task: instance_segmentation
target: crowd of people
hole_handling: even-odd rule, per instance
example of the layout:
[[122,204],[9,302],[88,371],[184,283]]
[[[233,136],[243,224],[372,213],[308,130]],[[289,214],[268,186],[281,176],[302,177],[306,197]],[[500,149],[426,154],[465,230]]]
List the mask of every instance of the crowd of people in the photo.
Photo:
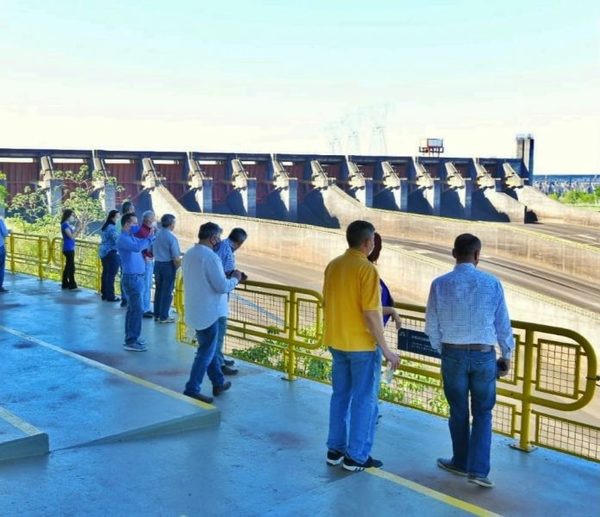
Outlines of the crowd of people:
[[[175,321],[169,314],[177,269],[182,267],[184,290],[185,324],[194,331],[198,347],[183,394],[207,404],[232,386],[225,376],[238,374],[233,361],[222,356],[229,309],[229,295],[247,276],[236,268],[235,253],[249,237],[243,228],[234,228],[226,240],[221,240],[222,229],[211,221],[199,227],[198,242],[182,255],[175,232],[176,218],[171,214],[163,214],[158,228],[152,211],[144,212],[140,226],[133,205],[127,201],[120,212],[111,209],[102,227],[99,253],[102,263],[102,300],[127,306],[124,347],[126,351],[145,352],[148,346],[141,338],[142,319],[148,315],[159,323],[167,324]],[[477,269],[482,247],[481,241],[474,235],[462,234],[456,238],[452,252],[456,264],[452,271],[433,280],[427,302],[425,330],[432,348],[440,353],[444,393],[449,405],[449,426],[453,456],[437,459],[437,467],[453,474],[467,477],[469,482],[488,488],[495,485],[489,478],[492,423],[497,378],[508,374],[515,344],[501,282],[493,276]],[[383,462],[371,456],[378,416],[378,399],[383,358],[392,372],[400,365],[399,353],[387,344],[384,328],[390,318],[400,330],[401,321],[389,289],[380,277],[376,265],[382,249],[382,239],[370,222],[357,220],[346,229],[347,250],[326,266],[323,285],[324,325],[323,343],[332,354],[332,392],[330,404],[326,462],[353,472],[382,467]],[[61,221],[65,265],[62,277],[62,289],[75,290],[75,213],[65,209]],[[7,291],[2,286],[7,228],[0,218],[0,292]],[[212,383],[212,397],[200,391],[205,374]],[[120,268],[122,299],[116,297],[114,285]],[[154,304],[150,305],[152,283],[155,287]],[[502,354],[496,359],[496,345]]]

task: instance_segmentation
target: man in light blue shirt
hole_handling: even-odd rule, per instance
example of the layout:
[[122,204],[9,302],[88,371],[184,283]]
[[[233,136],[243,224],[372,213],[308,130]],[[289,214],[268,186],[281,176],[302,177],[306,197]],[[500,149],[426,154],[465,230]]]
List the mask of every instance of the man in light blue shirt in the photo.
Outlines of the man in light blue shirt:
[[[495,404],[497,375],[507,375],[515,343],[501,283],[494,276],[477,270],[481,249],[481,242],[475,235],[463,234],[456,238],[452,254],[456,261],[454,270],[435,279],[431,286],[427,306],[425,331],[429,337],[432,347],[441,353],[444,391],[450,407],[449,427],[453,446],[453,456],[449,459],[440,458],[436,461],[439,467],[452,473],[468,477],[468,481],[487,488],[495,486],[488,476],[490,469],[490,455],[492,428],[492,411]],[[497,363],[495,349],[496,344],[500,346],[501,356]],[[472,425],[470,425],[469,404],[469,394],[471,401]]]
[[146,267],[141,251],[149,248],[154,240],[154,230],[152,230],[148,238],[142,239],[137,238],[133,235],[139,231],[136,214],[128,213],[121,218],[122,231],[117,242],[117,248],[121,258],[122,286],[128,302],[125,324],[125,350],[131,351],[142,352],[147,350],[145,343],[140,339],[143,311],[143,303],[142,298],[144,290],[144,279]]
[[161,228],[158,232],[154,243],[153,250],[155,261],[155,267],[154,271],[155,279],[154,312],[155,320],[161,323],[172,323],[176,320],[168,315],[172,301],[172,295],[175,283],[176,273],[181,264],[181,253],[178,240],[174,233],[176,219],[174,215],[170,214],[164,214],[160,222]]
[[[228,238],[222,241],[215,251],[221,260],[225,274],[228,276],[236,269],[235,253],[244,243],[247,238],[247,232],[241,228],[235,228],[231,230]],[[235,375],[239,371],[233,367],[235,363],[231,360],[225,359],[223,352],[223,347],[227,324],[227,318],[225,317],[220,322],[216,356],[219,362],[219,365],[225,375]],[[242,281],[245,281],[246,275],[242,272]]]
[[9,291],[3,287],[4,276],[5,272],[6,250],[6,239],[10,233],[6,226],[2,217],[0,217],[0,293],[5,293]]

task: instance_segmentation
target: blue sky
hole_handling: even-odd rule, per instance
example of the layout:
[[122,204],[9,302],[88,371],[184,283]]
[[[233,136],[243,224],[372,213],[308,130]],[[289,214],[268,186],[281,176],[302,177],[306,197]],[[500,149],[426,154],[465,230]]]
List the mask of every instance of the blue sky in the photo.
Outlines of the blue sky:
[[493,2],[323,1],[286,2],[282,1],[224,2],[179,1],[115,2],[0,0],[0,147],[114,148],[283,152],[383,152],[383,140],[372,128],[383,125],[388,154],[415,155],[420,137],[444,137],[448,156],[513,156],[515,134],[530,131],[536,138],[536,172],[600,172],[600,2],[516,1]]

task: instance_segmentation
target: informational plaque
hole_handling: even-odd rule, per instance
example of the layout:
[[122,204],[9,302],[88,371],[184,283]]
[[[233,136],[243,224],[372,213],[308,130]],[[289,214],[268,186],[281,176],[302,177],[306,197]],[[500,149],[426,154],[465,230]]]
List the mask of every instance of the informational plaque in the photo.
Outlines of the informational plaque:
[[430,343],[428,336],[423,332],[410,329],[403,328],[398,331],[398,348],[401,350],[417,354],[438,358],[441,357],[437,350],[433,349]]

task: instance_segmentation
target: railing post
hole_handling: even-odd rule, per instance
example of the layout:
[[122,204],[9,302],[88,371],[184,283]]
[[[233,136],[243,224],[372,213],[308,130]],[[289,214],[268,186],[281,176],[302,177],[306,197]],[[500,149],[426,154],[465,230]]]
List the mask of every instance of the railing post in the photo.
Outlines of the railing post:
[[289,317],[289,330],[288,334],[289,340],[287,351],[287,375],[286,380],[291,381],[295,381],[296,359],[294,340],[297,330],[296,306],[297,302],[296,297],[296,292],[292,290],[290,294]]
[[15,248],[14,235],[11,233],[9,236],[10,261],[10,269],[13,274],[16,272],[15,263]]
[[43,241],[43,237],[38,237],[37,255],[38,255],[38,276],[42,281],[43,277],[43,251],[42,247]]
[[536,447],[530,444],[531,408],[531,398],[533,371],[535,365],[533,360],[534,336],[534,332],[531,328],[526,328],[523,373],[523,392],[521,414],[521,425],[519,442],[510,446],[525,452],[532,452]]

